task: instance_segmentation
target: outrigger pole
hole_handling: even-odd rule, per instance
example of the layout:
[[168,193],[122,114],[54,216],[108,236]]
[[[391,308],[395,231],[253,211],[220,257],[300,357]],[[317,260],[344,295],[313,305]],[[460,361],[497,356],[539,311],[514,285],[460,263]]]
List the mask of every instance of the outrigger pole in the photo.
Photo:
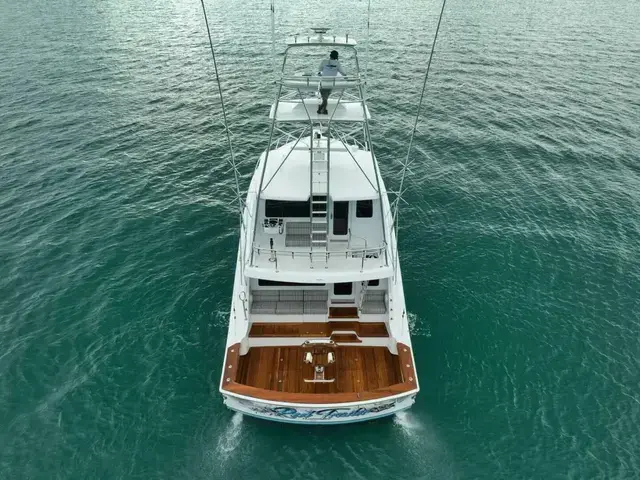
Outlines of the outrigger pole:
[[[230,131],[228,125],[225,105],[223,96],[218,68],[209,25],[205,7],[204,0],[201,0],[201,3],[211,52],[214,66],[215,76],[222,111],[224,128],[226,135],[230,157],[230,164],[234,172],[235,186],[235,193],[237,197],[238,207],[240,220],[241,232],[245,231],[243,215],[244,211],[244,204],[239,184],[239,173],[235,159],[235,156],[232,144]],[[241,284],[244,285],[244,249],[240,247],[241,279]]]
[[[396,242],[398,242],[398,225],[399,221],[398,216],[398,212],[399,204],[403,194],[403,186],[407,170],[412,162],[409,161],[411,151],[415,134],[419,120],[430,68],[440,27],[446,3],[446,0],[443,1],[437,25],[428,62],[423,84],[418,106],[405,161],[403,165],[400,187],[397,194],[398,195],[394,202],[395,206],[391,225],[395,227],[396,237]],[[396,278],[396,274],[398,262],[397,253],[394,268],[394,278]]]
[[277,76],[276,50],[275,43],[275,0],[271,0],[271,7],[270,5],[271,13],[271,25],[272,47],[271,45],[272,53],[272,63],[274,73],[274,77]]
[[367,87],[368,79],[368,66],[369,56],[370,34],[370,27],[371,5],[371,0],[368,0],[367,19],[367,28],[366,45],[364,67],[364,83],[363,96],[363,100],[366,100]]

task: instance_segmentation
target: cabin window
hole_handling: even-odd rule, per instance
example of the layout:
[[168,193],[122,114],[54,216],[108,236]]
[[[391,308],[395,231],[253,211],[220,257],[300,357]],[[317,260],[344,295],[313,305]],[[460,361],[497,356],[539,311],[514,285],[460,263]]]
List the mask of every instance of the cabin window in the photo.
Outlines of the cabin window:
[[373,215],[373,200],[360,200],[362,201],[357,201],[356,206],[356,217],[363,218],[371,218]]
[[380,282],[380,280],[379,279],[375,279],[373,280],[369,280],[368,282],[368,286],[379,286]]
[[288,287],[311,286],[323,286],[326,284],[320,283],[304,283],[286,282],[274,281],[262,279],[258,279],[258,286],[275,287]]
[[270,218],[283,218],[294,217],[292,218],[306,217],[310,217],[310,205],[309,201],[291,201],[271,200],[267,199],[265,202],[265,217]]
[[334,284],[334,295],[351,295],[352,293],[352,289],[353,285],[350,281],[349,283],[338,283]]

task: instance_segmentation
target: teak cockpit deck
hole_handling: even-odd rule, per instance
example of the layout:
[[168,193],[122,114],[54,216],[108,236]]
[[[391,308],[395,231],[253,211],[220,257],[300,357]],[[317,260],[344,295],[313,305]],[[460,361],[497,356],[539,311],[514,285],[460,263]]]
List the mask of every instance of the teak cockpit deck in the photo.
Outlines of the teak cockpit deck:
[[[408,392],[416,388],[415,374],[410,348],[398,343],[398,355],[392,355],[386,347],[340,346],[319,345],[324,349],[319,355],[312,355],[312,363],[305,362],[308,352],[317,349],[318,345],[269,347],[252,347],[243,357],[238,354],[240,345],[230,346],[227,357],[227,376],[223,388],[228,391],[266,400],[317,404],[350,402],[357,400],[377,399]],[[319,363],[324,367],[323,382],[313,382],[316,375],[315,367]],[[334,352],[334,362],[327,363],[327,351]]]

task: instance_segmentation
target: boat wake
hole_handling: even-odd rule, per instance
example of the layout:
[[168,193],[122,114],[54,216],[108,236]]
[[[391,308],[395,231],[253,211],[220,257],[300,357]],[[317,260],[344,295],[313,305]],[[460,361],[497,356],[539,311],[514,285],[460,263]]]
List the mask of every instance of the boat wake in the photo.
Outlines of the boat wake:
[[228,325],[230,312],[229,309],[218,308],[215,311],[213,319],[213,326],[218,327],[227,327]]
[[398,426],[405,435],[409,437],[422,438],[422,434],[420,432],[424,430],[423,426],[419,420],[416,416],[407,411],[397,413],[394,417],[394,424]]
[[420,336],[428,338],[432,337],[431,336],[431,327],[428,321],[419,318],[417,314],[411,312],[407,312],[407,316],[409,325],[410,332],[412,336]]
[[396,414],[394,418],[394,424],[403,438],[406,453],[411,456],[411,463],[420,475],[426,474],[433,475],[439,478],[457,478],[454,465],[447,452],[447,448],[438,437],[435,429],[423,420],[413,411],[404,411]]
[[225,428],[223,433],[219,436],[217,445],[215,450],[216,456],[220,462],[224,462],[229,459],[229,458],[239,445],[241,440],[243,417],[241,413],[236,412],[232,417],[230,422]]

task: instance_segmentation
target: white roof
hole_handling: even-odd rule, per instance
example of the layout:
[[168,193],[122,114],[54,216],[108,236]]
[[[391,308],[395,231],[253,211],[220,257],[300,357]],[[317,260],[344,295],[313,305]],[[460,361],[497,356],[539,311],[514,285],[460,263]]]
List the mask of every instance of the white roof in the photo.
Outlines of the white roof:
[[[316,99],[304,99],[304,104],[300,99],[279,101],[277,111],[277,116],[276,120],[281,122],[290,121],[325,121],[330,120],[333,122],[363,122],[365,109],[363,107],[362,102],[342,101],[338,104],[338,99],[330,99],[327,106],[328,114],[318,114],[317,111],[319,101]],[[273,120],[275,108],[275,104],[271,107],[269,118]],[[368,107],[366,107],[367,118],[371,119]]]
[[394,272],[392,266],[378,266],[377,264],[370,267],[365,263],[365,266],[361,272],[359,263],[355,269],[348,270],[346,269],[331,270],[332,267],[324,269],[324,263],[321,263],[322,267],[308,268],[309,264],[305,263],[299,270],[289,270],[282,268],[275,270],[272,262],[268,269],[261,266],[247,266],[244,270],[246,277],[277,281],[294,282],[302,283],[306,282],[329,283],[349,282],[393,277]]
[[[378,198],[376,179],[374,171],[371,153],[349,145],[350,153],[345,151],[344,144],[334,139],[331,143],[329,182],[330,195],[333,200],[340,201],[372,199]],[[287,160],[283,162],[293,143],[288,144],[276,150],[270,152],[264,179],[262,198],[278,200],[300,201],[308,200],[310,195],[310,155],[308,149],[308,141],[301,140],[296,147],[301,149],[292,151]],[[264,152],[258,169],[256,173],[260,172],[264,161]]]

